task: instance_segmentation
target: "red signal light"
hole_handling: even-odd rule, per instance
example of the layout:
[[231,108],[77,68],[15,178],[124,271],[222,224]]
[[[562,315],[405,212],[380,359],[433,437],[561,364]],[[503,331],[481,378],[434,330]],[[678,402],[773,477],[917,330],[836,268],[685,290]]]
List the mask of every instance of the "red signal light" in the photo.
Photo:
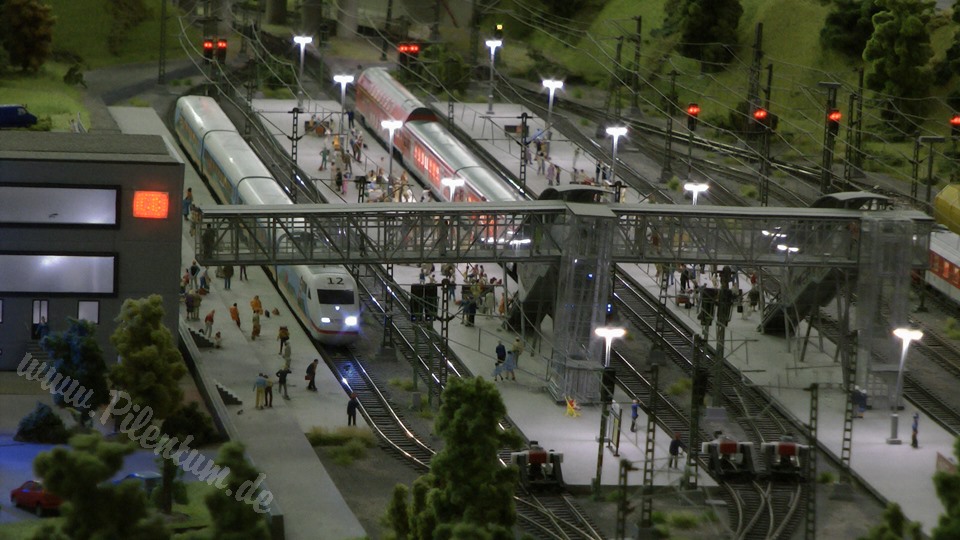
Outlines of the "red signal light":
[[951,126],[956,127],[960,127],[960,114],[956,114],[951,117],[950,122]]
[[827,116],[828,120],[832,123],[839,123],[842,118],[842,114],[838,109],[833,109],[829,111]]
[[691,116],[698,116],[701,110],[701,109],[698,104],[694,103],[692,103],[688,105],[687,109],[687,113]]
[[212,40],[205,40],[203,43],[203,47],[205,50],[212,49],[214,45]]
[[217,48],[220,49],[226,49],[228,44],[228,43],[226,39],[221,39],[217,41]]
[[408,54],[418,54],[420,50],[420,44],[402,44],[398,45],[398,52]]
[[768,111],[762,108],[758,108],[753,112],[753,116],[756,121],[761,122],[765,121],[768,116]]
[[135,191],[133,202],[133,216],[137,218],[150,219],[166,219],[169,214],[169,193],[165,192],[151,191]]

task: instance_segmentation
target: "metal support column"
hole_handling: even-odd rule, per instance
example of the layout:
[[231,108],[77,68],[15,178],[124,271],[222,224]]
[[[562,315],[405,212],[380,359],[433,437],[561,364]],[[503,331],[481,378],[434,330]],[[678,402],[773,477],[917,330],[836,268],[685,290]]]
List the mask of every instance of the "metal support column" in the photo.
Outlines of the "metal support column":
[[[856,354],[849,354],[848,350],[846,354],[840,353],[848,359],[844,363],[843,369],[844,377],[844,387],[847,397],[845,405],[844,425],[842,439],[842,446],[840,460],[840,483],[849,483],[851,479],[851,473],[850,464],[852,452],[852,434],[855,402],[854,404],[854,394],[856,375]],[[849,350],[849,346],[843,348]]]
[[256,90],[258,86],[259,63],[253,62],[253,76],[248,78],[245,82],[246,100],[246,104],[248,115],[244,122],[243,131],[243,138],[249,143],[251,139],[251,130],[252,124],[255,118],[255,113],[253,107],[253,101]]
[[[382,342],[382,346],[394,346],[392,330],[392,316],[394,297],[392,292],[385,289],[384,310],[384,333]],[[394,267],[393,263],[387,263],[385,267],[390,282],[394,282]]]
[[628,476],[629,472],[638,470],[631,461],[625,459],[621,459],[619,469],[618,487],[619,489],[617,511],[617,517],[615,539],[622,539],[626,538],[626,518],[632,509],[628,502]]
[[617,37],[617,44],[615,50],[615,56],[608,95],[609,105],[612,105],[613,113],[614,118],[618,120],[621,118],[621,105],[620,100],[622,84],[621,77],[622,72],[621,63],[624,36]]
[[658,365],[652,363],[650,377],[651,390],[648,406],[648,412],[646,434],[646,440],[644,450],[643,484],[643,495],[641,507],[640,528],[649,528],[653,526],[652,520],[653,502],[653,482],[655,459],[655,444],[658,391]]
[[167,0],[161,0],[160,29],[159,51],[158,64],[158,84],[165,84],[166,64],[166,58],[167,26]]
[[911,182],[911,189],[910,194],[912,198],[917,199],[918,194],[920,159],[920,148],[921,144],[919,136],[914,141],[912,162],[911,163],[912,167]]
[[521,186],[521,190],[525,192],[525,187],[527,172],[527,165],[529,148],[528,145],[529,143],[526,136],[527,130],[527,122],[530,115],[523,111],[519,117],[521,121],[520,143],[521,141],[520,164],[518,178]]
[[297,171],[298,155],[298,143],[300,138],[298,134],[299,115],[300,111],[299,107],[295,107],[291,112],[293,121],[292,125],[291,148],[291,157],[292,165],[290,181],[289,194],[295,204],[297,201],[296,179],[298,175]]
[[[701,398],[696,392],[692,392],[692,397],[690,421],[690,432],[684,481],[686,489],[696,489],[698,484],[698,476],[700,441],[699,425],[702,407]],[[697,372],[701,369],[702,353],[701,340],[695,335],[693,344],[692,365],[692,375],[695,380]]]
[[449,328],[449,324],[453,317],[447,316],[449,305],[449,297],[441,285],[438,296],[442,296],[438,313],[438,317],[440,324],[441,350],[443,351],[439,375],[441,392],[438,395],[438,406],[442,404],[442,390],[446,385],[448,374],[448,366],[451,355]]
[[804,540],[816,540],[816,493],[817,443],[818,409],[818,384],[814,383],[807,389],[810,393],[810,413],[807,436],[808,456],[805,472],[808,491],[805,520]]
[[636,24],[636,31],[634,56],[632,68],[632,79],[631,84],[632,96],[631,109],[632,114],[639,114],[639,84],[640,78],[639,74],[640,58],[640,54],[642,42],[642,16],[635,16]]
[[673,115],[675,106],[676,86],[676,77],[678,73],[675,69],[670,72],[671,82],[671,92],[667,99],[665,107],[667,114],[665,133],[664,162],[660,177],[660,182],[667,182],[673,177],[672,164]]
[[392,16],[393,0],[387,0],[387,4],[385,24],[383,31],[382,41],[381,56],[380,61],[387,61],[387,52],[389,43],[393,40],[393,34],[391,30]]
[[835,136],[830,127],[830,121],[828,117],[832,110],[836,108],[837,96],[837,90],[841,84],[834,82],[821,82],[817,84],[821,87],[826,88],[827,92],[826,110],[824,116],[824,137],[822,161],[820,190],[823,195],[834,191],[833,173],[832,171],[835,140]]

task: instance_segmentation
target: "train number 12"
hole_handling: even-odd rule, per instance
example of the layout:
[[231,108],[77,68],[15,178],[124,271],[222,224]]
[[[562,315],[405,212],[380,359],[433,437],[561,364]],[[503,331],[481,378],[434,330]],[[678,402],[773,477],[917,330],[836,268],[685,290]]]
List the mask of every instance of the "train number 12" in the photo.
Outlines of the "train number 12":
[[343,283],[343,278],[341,277],[328,277],[328,284],[333,285],[342,285]]

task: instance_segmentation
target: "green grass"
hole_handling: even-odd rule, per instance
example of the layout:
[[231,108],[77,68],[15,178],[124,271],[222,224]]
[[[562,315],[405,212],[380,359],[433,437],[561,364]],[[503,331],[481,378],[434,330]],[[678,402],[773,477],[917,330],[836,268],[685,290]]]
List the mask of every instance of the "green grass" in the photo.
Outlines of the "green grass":
[[85,125],[89,127],[89,115],[82,103],[82,95],[80,90],[62,83],[62,78],[67,69],[64,65],[47,63],[38,74],[28,75],[17,72],[5,74],[0,80],[0,103],[8,103],[25,104],[31,112],[41,120],[46,117],[50,119],[53,130],[68,130],[69,120],[75,118],[77,112],[81,112],[81,118]]
[[368,447],[372,447],[377,443],[373,433],[368,430],[350,426],[343,426],[332,430],[327,429],[320,427],[315,427],[306,434],[308,440],[312,446],[344,446],[355,440]]
[[[147,20],[130,30],[128,45],[118,57],[108,51],[106,37],[113,19],[107,7],[110,0],[45,0],[51,6],[58,21],[54,28],[54,51],[66,51],[80,56],[88,68],[92,69],[121,64],[155,62],[159,57],[160,24],[161,0],[144,0],[151,14]],[[186,56],[178,38],[180,27],[174,7],[168,2],[168,31],[165,50],[167,60]],[[196,27],[187,26],[188,40],[200,47],[201,33]]]
[[822,484],[831,484],[835,482],[835,478],[834,474],[828,471],[824,471],[818,475],[817,479],[817,483]]
[[389,380],[389,385],[393,387],[401,389],[405,391],[412,391],[416,389],[413,379],[397,378],[393,378]]
[[692,388],[692,380],[689,378],[681,378],[669,386],[667,390],[667,393],[672,396],[677,396],[683,394],[688,391]]
[[[181,521],[167,523],[169,528],[173,532],[208,527],[211,523],[209,511],[206,506],[204,498],[208,493],[216,488],[200,481],[187,484],[188,504],[174,504],[173,509],[174,514],[187,514],[187,518]],[[28,519],[13,523],[0,525],[0,538],[7,540],[27,540],[33,537],[43,526],[48,524],[58,526],[62,524],[64,518],[58,516],[41,519]]]
[[693,529],[699,525],[700,521],[699,517],[695,514],[688,512],[677,512],[670,514],[668,521],[670,526],[678,529],[685,530]]
[[336,464],[343,465],[351,465],[355,460],[363,458],[366,454],[367,446],[361,439],[352,439],[343,445],[331,447],[326,450]]

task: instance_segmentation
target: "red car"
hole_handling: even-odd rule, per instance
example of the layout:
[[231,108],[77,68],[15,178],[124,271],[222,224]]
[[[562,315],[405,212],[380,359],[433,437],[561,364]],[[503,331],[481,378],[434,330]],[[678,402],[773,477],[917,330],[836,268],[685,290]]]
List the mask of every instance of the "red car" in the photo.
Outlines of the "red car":
[[29,510],[33,510],[38,516],[43,516],[47,511],[59,509],[63,501],[60,497],[44,489],[41,483],[36,481],[27,481],[19,487],[11,491],[10,498],[12,503],[16,506],[22,507]]

